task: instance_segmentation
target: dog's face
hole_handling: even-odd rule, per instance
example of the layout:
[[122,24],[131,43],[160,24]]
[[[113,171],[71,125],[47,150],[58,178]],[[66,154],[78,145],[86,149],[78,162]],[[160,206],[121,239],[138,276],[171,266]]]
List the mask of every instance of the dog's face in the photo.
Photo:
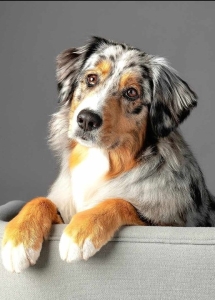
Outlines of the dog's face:
[[136,50],[124,50],[122,46],[114,45],[109,45],[92,54],[86,61],[77,79],[77,85],[74,91],[71,103],[69,137],[87,146],[98,146],[103,148],[112,149],[126,143],[127,141],[139,143],[143,140],[147,119],[148,110],[146,106],[150,101],[151,96],[150,91],[149,80],[146,79],[148,75],[146,71],[141,64],[140,52]]
[[157,137],[163,137],[167,135],[182,122],[196,104],[196,96],[184,81],[180,79],[164,59],[152,56],[123,44],[118,44],[99,38],[93,38],[90,43],[83,47],[69,49],[59,55],[57,59],[57,74],[60,102],[70,106],[68,137],[88,147],[96,146],[110,150],[125,145],[130,147],[132,151],[137,151],[144,143],[148,126],[152,128],[153,134]]

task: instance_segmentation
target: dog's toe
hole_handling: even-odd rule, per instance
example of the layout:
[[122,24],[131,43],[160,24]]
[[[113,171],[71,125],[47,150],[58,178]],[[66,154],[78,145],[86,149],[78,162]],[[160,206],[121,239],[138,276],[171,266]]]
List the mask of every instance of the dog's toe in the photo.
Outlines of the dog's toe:
[[86,260],[92,256],[98,251],[100,250],[98,249],[96,249],[94,245],[90,239],[88,238],[87,238],[84,243],[83,246],[83,259]]
[[59,246],[60,256],[62,260],[69,262],[82,259],[82,252],[80,247],[75,243],[73,241],[71,237],[64,233],[63,233],[61,237]]
[[16,246],[13,246],[12,242],[8,241],[2,248],[2,261],[5,268],[7,270],[11,272],[19,273],[31,265],[35,264],[39,256],[41,248],[37,250],[31,249],[25,249],[24,245],[22,243]]
[[94,255],[99,249],[96,249],[91,240],[88,238],[84,241],[83,246],[79,246],[78,244],[74,242],[73,238],[64,233],[63,232],[60,242],[59,247],[60,255],[61,259],[69,263],[73,261],[81,260],[82,259],[86,260],[90,257]]

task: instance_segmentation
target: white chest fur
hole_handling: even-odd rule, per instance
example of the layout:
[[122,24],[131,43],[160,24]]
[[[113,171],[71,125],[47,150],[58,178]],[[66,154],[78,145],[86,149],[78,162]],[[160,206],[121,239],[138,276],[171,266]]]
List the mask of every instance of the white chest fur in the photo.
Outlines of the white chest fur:
[[[76,212],[83,210],[91,206],[90,200],[90,196],[98,189],[98,186],[103,177],[107,172],[109,168],[109,162],[107,157],[105,153],[101,149],[97,148],[90,148],[85,159],[76,166],[71,170],[71,183],[73,204],[75,208]],[[96,204],[92,203],[92,206]]]

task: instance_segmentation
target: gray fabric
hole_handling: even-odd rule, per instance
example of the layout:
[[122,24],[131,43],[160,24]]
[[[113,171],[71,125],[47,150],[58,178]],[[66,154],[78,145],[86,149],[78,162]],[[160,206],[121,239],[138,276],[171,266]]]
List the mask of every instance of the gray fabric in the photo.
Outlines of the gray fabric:
[[[215,296],[215,228],[146,227],[132,226],[122,228],[109,243],[105,246],[93,257],[86,261],[81,261],[70,264],[61,261],[58,250],[59,238],[66,225],[54,225],[48,241],[44,242],[41,255],[36,265],[19,274],[12,274],[3,269],[0,263],[0,300],[21,299],[57,299],[90,299],[94,300],[101,299],[133,299],[174,300],[180,299],[194,300],[203,299],[212,300]],[[0,238],[1,240],[6,222],[0,221]]]
[[26,202],[19,200],[13,200],[15,201],[11,201],[5,204],[0,206],[0,221],[8,221],[12,219],[19,211],[24,205]]

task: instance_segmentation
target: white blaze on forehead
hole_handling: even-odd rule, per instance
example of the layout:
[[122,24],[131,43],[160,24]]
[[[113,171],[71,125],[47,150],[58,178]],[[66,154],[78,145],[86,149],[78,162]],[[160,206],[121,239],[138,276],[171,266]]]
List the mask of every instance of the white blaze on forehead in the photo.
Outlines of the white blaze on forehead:
[[72,128],[75,128],[75,124],[77,124],[77,117],[80,112],[84,109],[88,109],[90,110],[98,113],[101,112],[101,109],[105,101],[107,94],[109,86],[106,86],[106,88],[100,90],[92,95],[85,98],[79,105],[75,111],[72,120]]
[[108,57],[109,56],[113,55],[112,56],[116,59],[116,57],[121,55],[125,53],[121,46],[119,45],[113,45],[109,46],[105,49],[103,50],[102,54],[103,54]]

